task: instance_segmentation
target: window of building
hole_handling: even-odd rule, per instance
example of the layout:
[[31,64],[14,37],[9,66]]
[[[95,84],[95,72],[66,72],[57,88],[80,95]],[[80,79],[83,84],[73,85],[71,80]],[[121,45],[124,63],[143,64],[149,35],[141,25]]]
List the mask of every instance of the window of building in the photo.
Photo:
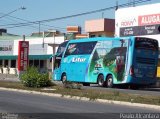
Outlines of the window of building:
[[3,64],[2,65],[3,61],[4,60],[0,60],[0,66],[4,65]]
[[16,60],[11,60],[11,68],[16,68]]
[[39,67],[39,60],[34,60],[34,65],[35,67]]
[[4,67],[8,67],[8,60],[4,60]]
[[44,68],[44,60],[40,60],[40,68]]
[[34,60],[29,60],[29,66],[31,66],[29,67],[34,66],[33,61]]
[[96,37],[96,35],[90,35],[91,39],[93,37]]

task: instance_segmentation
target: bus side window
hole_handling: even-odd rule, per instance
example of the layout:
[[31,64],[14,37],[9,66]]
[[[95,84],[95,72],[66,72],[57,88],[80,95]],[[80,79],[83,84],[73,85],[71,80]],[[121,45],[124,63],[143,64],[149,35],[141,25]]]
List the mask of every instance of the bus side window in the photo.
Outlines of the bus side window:
[[67,49],[65,53],[65,54],[64,58],[65,57],[69,55],[71,55],[76,51],[77,47],[76,49],[76,44],[70,44]]

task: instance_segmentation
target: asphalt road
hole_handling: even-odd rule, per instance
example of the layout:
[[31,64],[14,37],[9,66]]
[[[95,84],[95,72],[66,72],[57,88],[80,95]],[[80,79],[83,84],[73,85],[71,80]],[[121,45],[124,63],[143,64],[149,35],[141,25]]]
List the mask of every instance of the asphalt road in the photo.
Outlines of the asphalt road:
[[158,110],[143,108],[127,106],[112,104],[107,104],[95,102],[85,101],[83,101],[68,99],[54,97],[46,96],[31,94],[22,93],[6,91],[1,91],[0,89],[0,113],[5,114],[7,113],[12,114],[17,114],[18,116],[23,118],[26,117],[34,119],[39,119],[43,118],[45,119],[49,118],[64,119],[69,119],[74,118],[78,119],[83,118],[83,119],[88,118],[88,119],[93,118],[91,119],[102,118],[100,119],[106,118],[106,116],[114,119],[120,118],[121,113],[122,114],[131,113],[135,114],[138,113],[160,113],[160,111]]
[[95,85],[87,86],[83,87],[87,89],[102,90],[107,90],[105,91],[110,90],[118,91],[124,93],[133,94],[148,95],[153,95],[160,96],[160,88],[143,88],[135,90],[131,89],[127,89],[117,88],[112,88],[98,87],[98,86],[94,84]]

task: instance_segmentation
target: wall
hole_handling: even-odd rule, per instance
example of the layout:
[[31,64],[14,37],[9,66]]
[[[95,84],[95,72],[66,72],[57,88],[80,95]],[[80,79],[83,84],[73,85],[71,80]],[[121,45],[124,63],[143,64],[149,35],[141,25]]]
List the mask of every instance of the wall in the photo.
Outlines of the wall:
[[[29,41],[29,55],[42,55],[49,54],[53,54],[53,50],[51,45],[50,47],[48,44],[52,44],[56,43],[54,44],[59,44],[63,42],[64,42],[64,36],[56,36],[55,38],[53,37],[47,37],[43,39],[44,38],[29,38],[27,39],[26,37],[26,41]],[[16,40],[14,40],[14,48],[13,55],[18,55],[18,42],[22,40],[20,39]],[[43,44],[44,42],[44,46]]]
[[115,20],[113,19],[108,19],[107,18],[103,19],[91,20],[85,22],[85,31],[88,32],[90,37],[93,37],[91,36],[95,35],[95,37],[102,36],[106,36],[113,37],[114,35],[115,30],[114,23],[115,25]]

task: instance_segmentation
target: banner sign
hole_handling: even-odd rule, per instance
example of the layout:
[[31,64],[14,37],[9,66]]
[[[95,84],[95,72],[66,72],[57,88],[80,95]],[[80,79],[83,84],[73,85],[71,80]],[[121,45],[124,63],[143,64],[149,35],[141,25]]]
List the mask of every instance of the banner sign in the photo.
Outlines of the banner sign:
[[151,35],[160,34],[159,27],[160,29],[160,24],[157,24],[153,25],[140,26],[126,27],[120,28],[120,35],[121,37],[126,36],[136,36],[147,35]]
[[138,16],[138,25],[141,26],[147,25],[160,24],[160,14],[152,14],[148,15]]
[[29,47],[29,41],[19,41],[18,54],[18,71],[23,71],[27,70],[28,62]]

